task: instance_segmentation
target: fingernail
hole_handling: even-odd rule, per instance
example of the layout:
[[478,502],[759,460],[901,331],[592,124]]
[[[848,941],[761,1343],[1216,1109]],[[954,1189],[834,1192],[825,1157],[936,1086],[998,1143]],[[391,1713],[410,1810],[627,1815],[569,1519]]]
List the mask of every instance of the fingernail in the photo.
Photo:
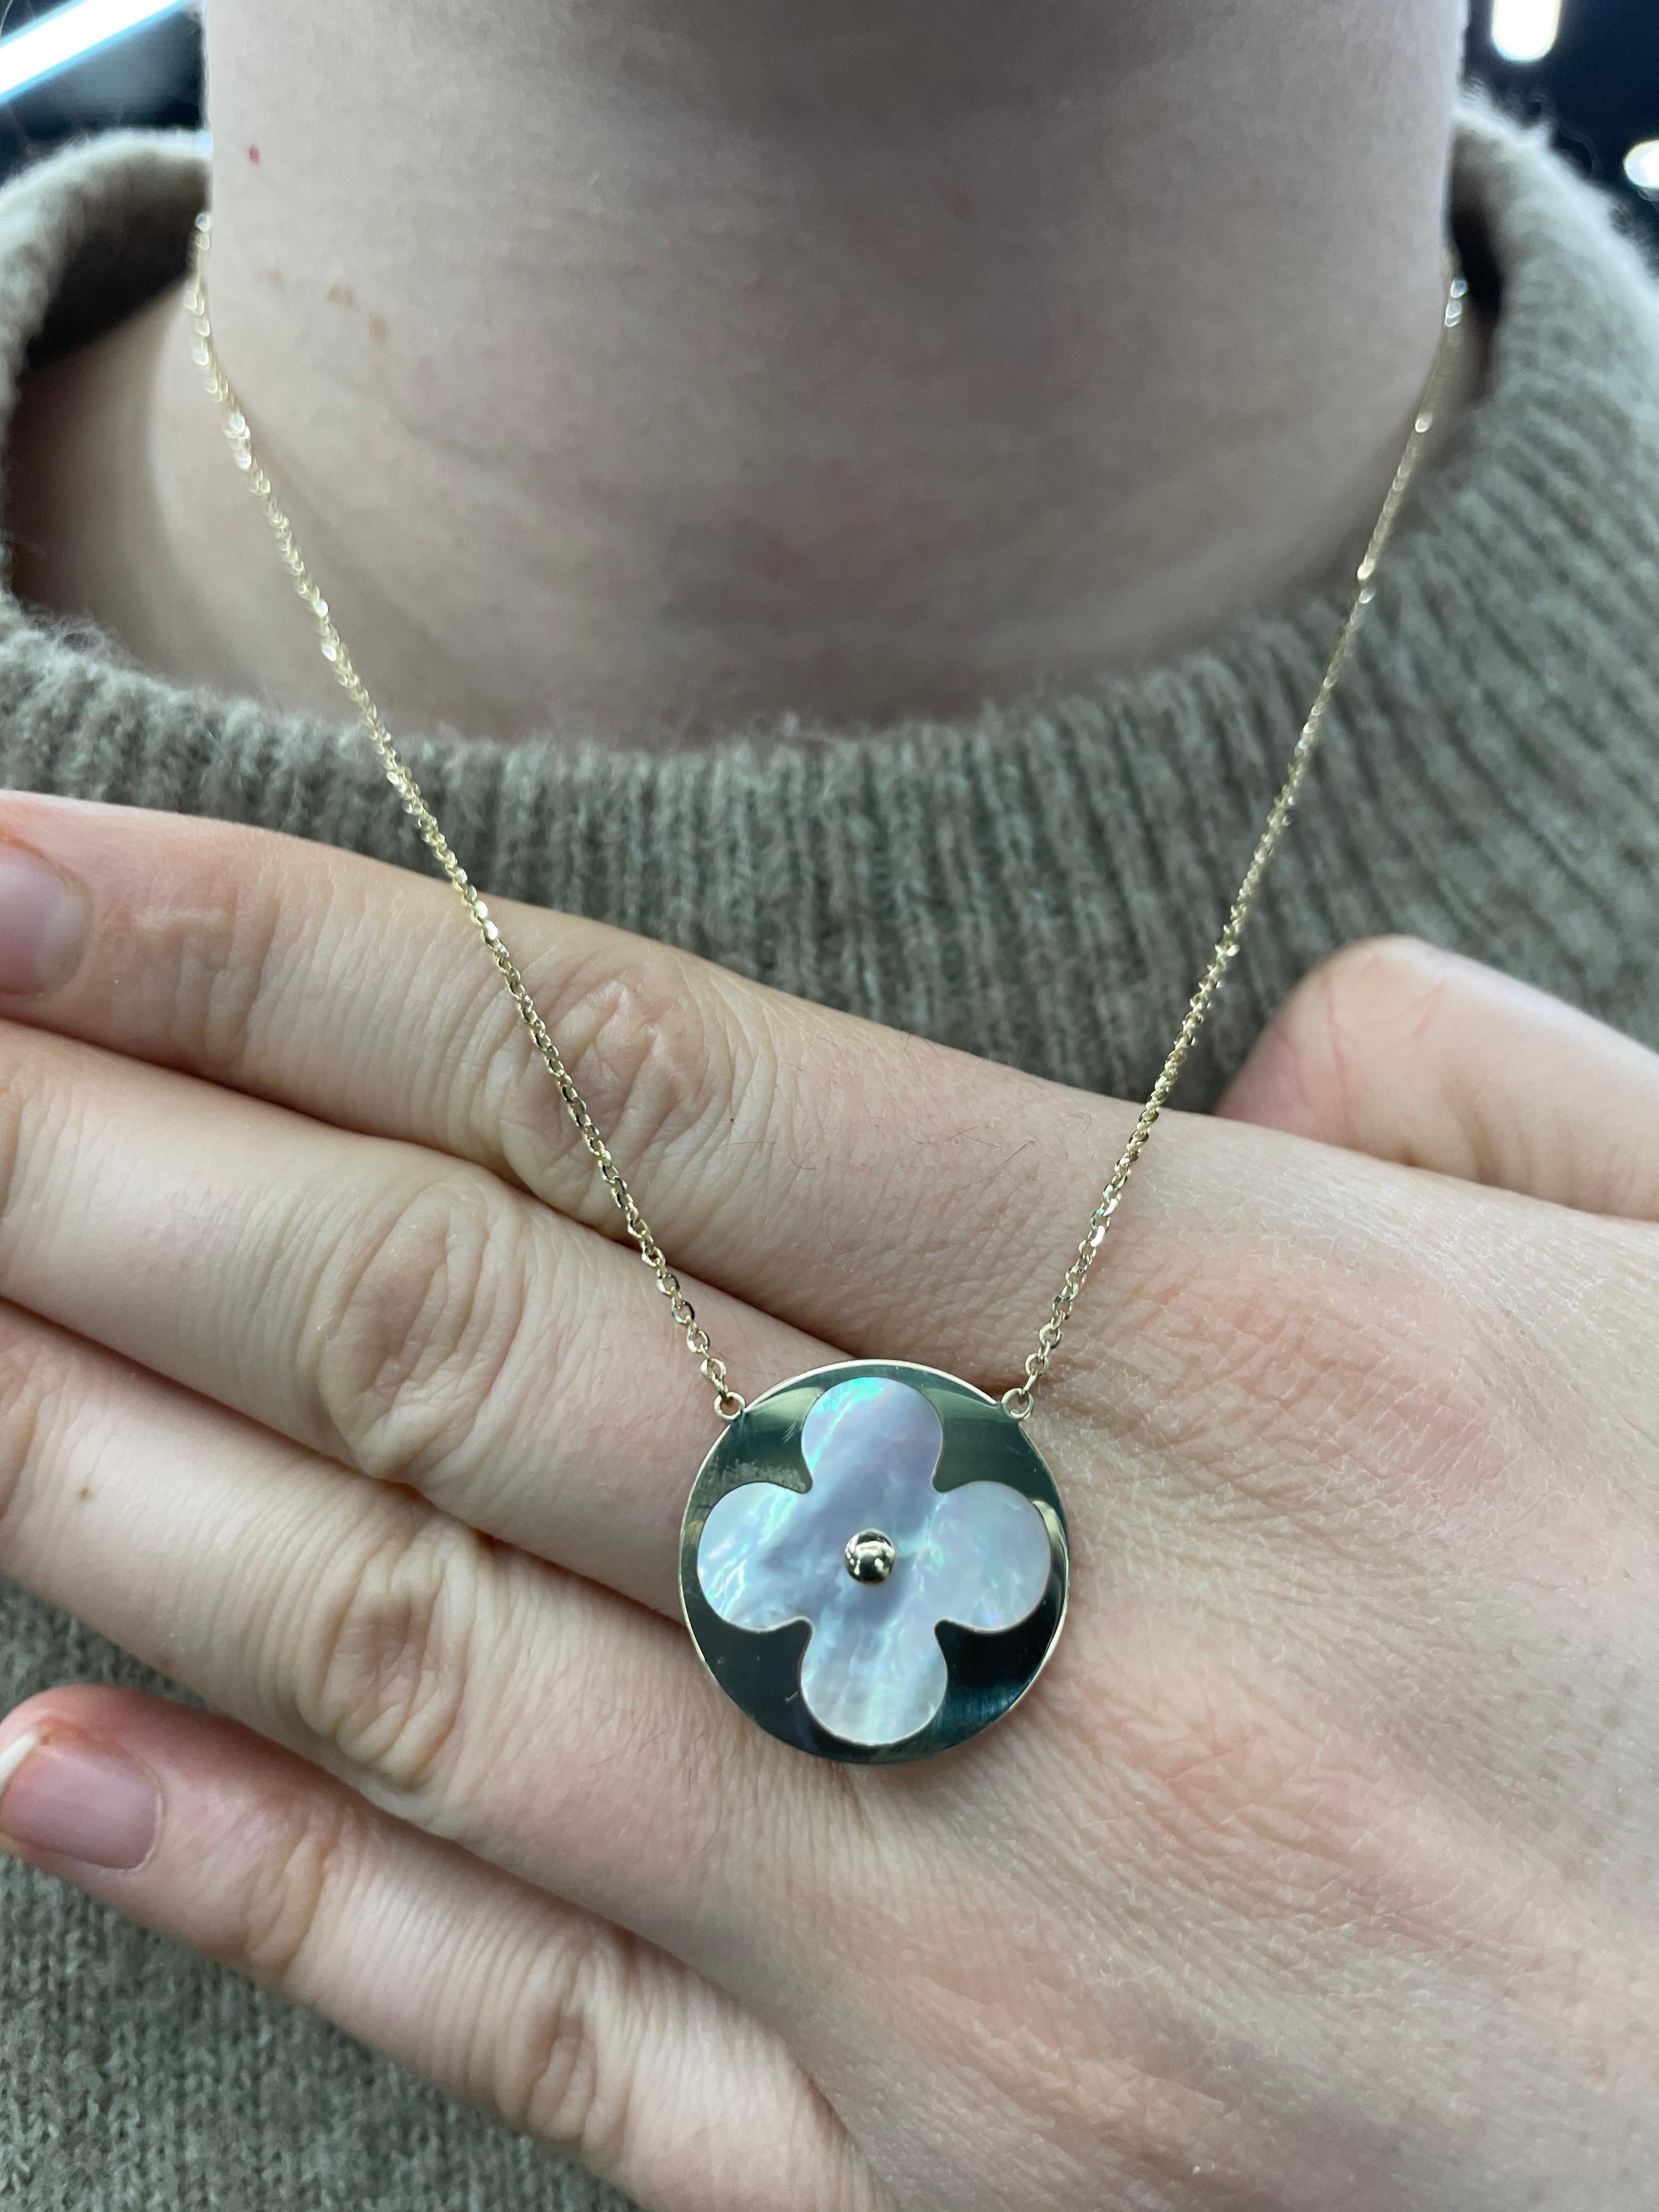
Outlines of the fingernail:
[[0,842],[0,994],[35,995],[54,989],[68,980],[79,964],[87,936],[88,902],[78,883],[25,847]]
[[110,1870],[131,1870],[143,1863],[154,1846],[160,1818],[159,1796],[153,1782],[136,1764],[112,1748],[76,1739],[26,1736],[0,1754],[0,1832],[14,1844]]

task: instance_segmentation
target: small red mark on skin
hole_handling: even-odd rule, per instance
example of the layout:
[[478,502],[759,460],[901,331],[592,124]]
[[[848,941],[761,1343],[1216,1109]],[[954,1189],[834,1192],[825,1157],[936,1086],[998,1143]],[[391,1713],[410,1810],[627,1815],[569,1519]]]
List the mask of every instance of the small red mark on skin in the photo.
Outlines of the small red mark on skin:
[[386,319],[380,313],[375,313],[369,315],[368,326],[371,338],[377,343],[385,343],[388,334]]
[[257,144],[249,144],[247,156],[250,162],[256,165],[259,163],[261,158],[259,149]]

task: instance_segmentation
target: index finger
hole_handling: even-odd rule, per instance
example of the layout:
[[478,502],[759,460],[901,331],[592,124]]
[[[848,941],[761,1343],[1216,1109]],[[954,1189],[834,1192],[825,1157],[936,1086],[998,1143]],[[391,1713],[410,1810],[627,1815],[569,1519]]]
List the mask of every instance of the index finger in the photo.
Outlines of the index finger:
[[[704,1279],[858,1353],[927,1358],[993,1385],[1014,1379],[1020,1300],[1039,1318],[1131,1111],[771,990],[690,955],[580,919],[495,901],[491,909],[586,1102],[670,1258]],[[507,1175],[571,1218],[616,1234],[615,1209],[452,890],[431,878],[271,832],[77,801],[14,795],[0,805],[0,889],[17,984],[18,942],[32,930],[57,964],[32,994],[0,996],[6,1014],[267,1097],[345,1127],[415,1140]]]

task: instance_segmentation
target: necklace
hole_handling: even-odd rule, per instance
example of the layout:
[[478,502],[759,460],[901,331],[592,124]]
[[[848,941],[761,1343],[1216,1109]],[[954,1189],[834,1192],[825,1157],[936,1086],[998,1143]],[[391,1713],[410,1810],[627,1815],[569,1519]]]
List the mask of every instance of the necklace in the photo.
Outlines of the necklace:
[[725,1426],[693,1482],[681,1529],[679,1585],[687,1628],[714,1680],[762,1728],[809,1753],[852,1764],[905,1761],[965,1741],[1005,1714],[1029,1689],[1054,1647],[1067,1606],[1069,1552],[1065,1510],[1053,1477],[1026,1431],[1036,1396],[1138,1162],[1221,984],[1299,791],[1374,591],[1374,578],[1438,415],[1463,318],[1467,284],[1449,266],[1440,343],[1410,431],[1362,560],[1318,689],[1220,934],[1151,1092],[1098,1199],[1018,1382],[996,1398],[945,1372],[908,1362],[848,1361],[774,1385],[750,1403],[736,1389],[562,1060],[489,909],[453,850],[357,672],[254,450],[246,416],[218,360],[205,283],[211,216],[198,215],[185,298],[195,361],[218,406],[234,459],[262,507],[299,595],[315,619],[321,653],[355,706],[393,791],[465,908],[634,1244],[647,1264]]

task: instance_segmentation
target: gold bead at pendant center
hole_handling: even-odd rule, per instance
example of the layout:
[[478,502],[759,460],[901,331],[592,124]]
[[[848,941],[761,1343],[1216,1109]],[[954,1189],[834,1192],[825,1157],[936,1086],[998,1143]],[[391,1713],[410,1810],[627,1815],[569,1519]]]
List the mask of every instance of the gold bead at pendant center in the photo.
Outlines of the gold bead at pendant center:
[[858,1583],[874,1585],[884,1583],[891,1576],[896,1559],[896,1549],[891,1539],[880,1531],[872,1529],[859,1532],[848,1541],[843,1556],[848,1572]]

